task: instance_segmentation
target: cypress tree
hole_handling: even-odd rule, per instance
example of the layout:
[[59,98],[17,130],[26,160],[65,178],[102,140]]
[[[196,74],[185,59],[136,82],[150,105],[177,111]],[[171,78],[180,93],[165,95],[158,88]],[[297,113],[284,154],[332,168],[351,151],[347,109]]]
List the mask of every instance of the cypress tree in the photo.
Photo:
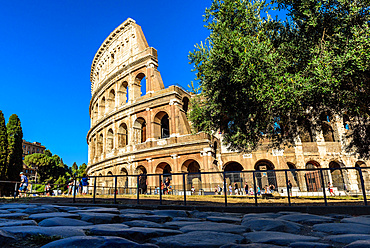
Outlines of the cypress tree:
[[7,153],[8,146],[7,133],[4,116],[1,110],[0,111],[0,179],[4,180],[5,175],[6,171],[7,159]]
[[10,115],[10,117],[6,127],[8,136],[8,153],[6,179],[14,181],[19,181],[19,173],[23,170],[22,152],[23,154],[22,146],[22,142],[23,134],[20,120],[16,114]]

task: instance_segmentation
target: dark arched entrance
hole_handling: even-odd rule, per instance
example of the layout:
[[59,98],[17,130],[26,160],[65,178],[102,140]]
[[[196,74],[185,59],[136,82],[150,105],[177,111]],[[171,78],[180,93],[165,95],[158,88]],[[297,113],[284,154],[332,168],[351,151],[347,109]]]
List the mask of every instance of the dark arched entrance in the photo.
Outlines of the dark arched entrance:
[[[307,191],[311,192],[315,192],[321,190],[322,188],[319,171],[315,170],[311,170],[313,171],[306,171],[305,173],[305,177],[307,189]],[[313,169],[320,168],[320,164],[318,162],[314,161],[310,161],[306,163],[306,169]]]
[[267,186],[274,185],[274,186],[277,191],[278,187],[278,186],[276,178],[276,174],[274,170],[274,166],[272,162],[268,160],[259,160],[255,165],[255,170],[257,171],[255,174],[257,182],[257,184],[260,188],[261,189],[266,187]]
[[225,176],[227,185],[231,185],[230,184],[235,188],[235,183],[237,184],[239,189],[242,187],[243,183],[243,179],[240,172],[244,169],[242,165],[240,163],[236,162],[233,161],[228,163],[224,166]]
[[338,189],[339,190],[344,190],[345,187],[344,186],[345,183],[343,174],[343,170],[340,169],[341,167],[337,162],[333,161],[329,163],[329,165],[332,181],[332,186]]
[[198,162],[194,160],[190,159],[190,160],[185,161],[182,166],[182,171],[185,172],[189,173],[186,180],[187,184],[186,188],[189,190],[193,185],[196,191],[197,191],[202,188],[202,183],[200,171],[200,166]]

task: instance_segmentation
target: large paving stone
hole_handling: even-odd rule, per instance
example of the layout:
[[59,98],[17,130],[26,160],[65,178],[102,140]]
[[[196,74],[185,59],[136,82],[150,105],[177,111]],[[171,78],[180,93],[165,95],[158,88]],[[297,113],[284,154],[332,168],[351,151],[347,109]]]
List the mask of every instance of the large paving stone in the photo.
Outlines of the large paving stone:
[[0,210],[0,214],[7,214],[12,213],[10,211],[6,210]]
[[288,247],[286,246],[278,246],[270,244],[257,243],[245,244],[238,244],[230,243],[232,244],[227,244],[220,247],[221,248],[277,248]]
[[72,236],[85,236],[85,232],[84,232],[83,228],[76,228],[68,226],[49,227],[31,226],[24,226],[20,228],[19,226],[13,226],[11,227],[4,227],[0,228],[0,230],[2,230],[7,232],[13,235],[23,237],[27,237],[40,234],[42,235],[49,236],[71,237]]
[[187,211],[181,210],[153,210],[152,212],[154,215],[169,216],[173,218],[176,217],[188,217],[190,215]]
[[79,216],[80,216],[82,221],[90,222],[96,224],[102,224],[117,223],[121,222],[121,218],[117,214],[103,213],[84,212],[84,213],[79,212]]
[[0,230],[0,245],[1,247],[5,247],[10,244],[17,242],[17,238],[13,235],[2,230]]
[[324,237],[324,239],[329,241],[337,243],[348,244],[358,240],[370,240],[370,235],[366,234],[343,234],[341,235],[332,235]]
[[360,217],[355,217],[345,218],[341,220],[341,223],[355,223],[359,224],[370,225],[370,218],[362,216],[358,216]]
[[370,246],[370,240],[360,240],[353,242],[343,247],[348,248],[369,248]]
[[11,209],[25,209],[27,208],[38,207],[38,205],[30,204],[22,204],[13,203],[9,204],[6,204],[0,205],[0,209],[2,210]]
[[163,215],[156,215],[130,214],[122,214],[118,217],[120,217],[122,221],[141,220],[145,220],[154,222],[158,223],[162,223],[173,220],[172,219],[172,217]]
[[158,246],[151,244],[139,244],[129,240],[123,238],[107,236],[108,237],[101,236],[97,236],[93,237],[89,236],[79,236],[75,237],[72,237],[54,241],[46,245],[42,246],[42,248],[73,248],[77,247],[82,248],[110,248],[114,247],[137,248],[158,248]]
[[290,244],[289,247],[294,248],[332,248],[333,246],[334,245],[324,243],[312,242],[295,242]]
[[254,232],[246,233],[243,235],[249,242],[258,243],[265,243],[277,245],[288,245],[292,243],[299,242],[315,242],[321,239],[320,238],[307,236],[293,234],[280,232],[265,231],[261,231],[259,232]]
[[279,219],[294,222],[311,225],[317,224],[334,222],[335,219],[331,218],[332,217],[314,215],[310,214],[302,213],[295,213],[297,214],[292,214],[284,215],[277,218]]
[[117,236],[127,238],[133,240],[142,242],[142,241],[157,237],[167,236],[181,234],[183,233],[177,230],[154,228],[149,228],[135,227],[129,228],[115,227],[111,225],[107,226],[97,226],[89,230],[90,235],[105,236]]
[[60,217],[63,218],[71,218],[78,219],[81,217],[77,214],[74,214],[62,212],[55,212],[51,213],[45,213],[33,214],[28,217],[30,219],[32,219],[38,222],[48,218]]
[[243,214],[233,213],[229,213],[211,212],[203,212],[196,210],[189,212],[190,216],[188,217],[199,218],[204,219],[210,216],[227,217],[241,217],[242,215]]
[[165,222],[167,223],[163,224],[169,228],[176,229],[178,229],[185,226],[191,225],[202,224],[211,223],[213,222],[203,221],[204,222],[196,221],[171,221],[169,222]]
[[72,210],[68,212],[73,213],[103,213],[107,213],[120,215],[120,211],[116,208],[92,208],[94,209],[77,210]]
[[93,223],[88,222],[80,220],[68,218],[54,217],[56,218],[50,218],[42,220],[42,221],[37,225],[46,227],[55,226],[83,226],[92,225]]
[[120,212],[122,214],[152,214],[152,210],[135,209],[121,209]]
[[244,226],[231,224],[225,223],[218,223],[211,222],[207,223],[202,223],[191,225],[187,225],[180,228],[179,230],[183,232],[205,231],[210,231],[224,233],[236,233],[238,234],[251,231],[249,228]]
[[44,207],[35,207],[31,208],[23,209],[19,212],[21,213],[30,214],[47,213],[56,212],[58,211],[54,208]]
[[67,206],[62,206],[54,205],[56,206],[52,206],[57,209],[61,212],[67,212],[77,210],[81,208],[77,207]]
[[291,233],[298,234],[304,227],[303,225],[283,220],[275,219],[257,219],[251,218],[253,219],[244,219],[241,225],[242,225],[256,231],[274,231]]
[[218,232],[206,231],[194,231],[196,232],[191,232],[174,236],[157,238],[152,239],[152,242],[162,248],[185,248],[183,247],[190,248],[217,248],[227,243],[240,243],[244,240],[243,236],[235,234]]
[[0,218],[9,219],[25,219],[29,217],[29,215],[28,214],[20,213],[9,213],[7,214],[0,214]]
[[212,216],[208,216],[206,219],[206,220],[215,222],[228,223],[239,223],[239,225],[242,220],[242,218],[232,217],[224,217]]
[[276,213],[254,213],[250,214],[245,214],[242,219],[242,221],[249,219],[256,218],[260,219],[263,218],[273,219],[282,216],[282,214]]
[[333,234],[370,234],[370,226],[366,225],[351,223],[328,223],[326,224],[317,224],[313,226],[313,230],[315,231],[328,233]]
[[135,220],[131,221],[124,222],[122,223],[131,227],[139,227],[156,228],[161,228],[165,227],[165,225],[154,222],[143,220]]
[[37,226],[37,222],[33,220],[16,220],[0,219],[0,227],[20,226]]

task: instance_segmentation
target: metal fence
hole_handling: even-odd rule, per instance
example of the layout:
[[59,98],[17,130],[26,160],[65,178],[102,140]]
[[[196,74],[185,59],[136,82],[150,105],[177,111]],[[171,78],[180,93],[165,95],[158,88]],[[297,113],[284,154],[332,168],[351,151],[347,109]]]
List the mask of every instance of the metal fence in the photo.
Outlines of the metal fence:
[[[266,205],[281,204],[286,205],[311,203],[318,205],[325,205],[351,201],[361,204],[367,205],[367,195],[370,191],[370,167],[349,167],[345,168],[325,168],[280,170],[208,172],[190,173],[157,174],[123,175],[90,176],[85,198],[92,198],[92,203],[104,199],[115,203],[126,198],[134,199],[139,205],[143,199],[151,199],[161,205],[173,201],[185,205],[190,205],[200,201],[205,205],[216,202],[221,203],[225,206],[231,205]],[[80,178],[74,178],[73,202],[79,201],[81,197],[75,198],[81,191],[79,185]]]

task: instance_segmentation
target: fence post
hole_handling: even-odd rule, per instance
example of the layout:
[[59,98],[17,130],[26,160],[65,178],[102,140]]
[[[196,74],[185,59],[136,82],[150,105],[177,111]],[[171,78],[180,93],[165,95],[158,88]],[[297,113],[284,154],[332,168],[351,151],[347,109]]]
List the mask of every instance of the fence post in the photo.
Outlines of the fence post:
[[94,177],[94,181],[93,196],[93,204],[95,204],[96,189],[96,177]]
[[137,175],[137,205],[141,204],[140,203],[139,196],[140,191],[139,193],[139,175]]
[[227,188],[226,181],[225,172],[223,172],[223,177],[224,191],[225,205],[226,208],[227,206]]
[[320,171],[321,181],[323,192],[324,199],[325,205],[326,207],[327,205],[327,200],[326,196],[325,185],[323,176],[323,172],[321,171],[324,169],[319,169]]
[[183,184],[184,198],[184,206],[186,206],[186,188],[185,177],[185,173],[183,173]]
[[14,199],[15,199],[17,195],[17,191],[18,185],[17,187],[18,183],[18,182],[15,183],[14,195]]
[[77,202],[76,201],[75,199],[76,197],[76,192],[77,184],[77,180],[78,179],[74,178],[73,191],[73,203]]
[[117,204],[116,198],[117,194],[117,176],[115,176],[114,192],[114,204]]
[[367,203],[366,190],[363,178],[362,170],[361,167],[357,167],[357,168],[359,172],[361,184],[362,192],[364,200],[365,207],[366,205],[367,207]]
[[162,188],[161,181],[162,183],[161,179],[161,175],[159,175],[159,187],[160,201],[160,205],[162,205]]
[[285,175],[287,190],[288,198],[288,202],[289,206],[291,206],[290,191],[290,189],[288,179],[287,170],[285,170]]
[[253,177],[254,191],[255,202],[255,206],[258,206],[257,193],[257,188],[255,175],[255,171],[253,171]]

